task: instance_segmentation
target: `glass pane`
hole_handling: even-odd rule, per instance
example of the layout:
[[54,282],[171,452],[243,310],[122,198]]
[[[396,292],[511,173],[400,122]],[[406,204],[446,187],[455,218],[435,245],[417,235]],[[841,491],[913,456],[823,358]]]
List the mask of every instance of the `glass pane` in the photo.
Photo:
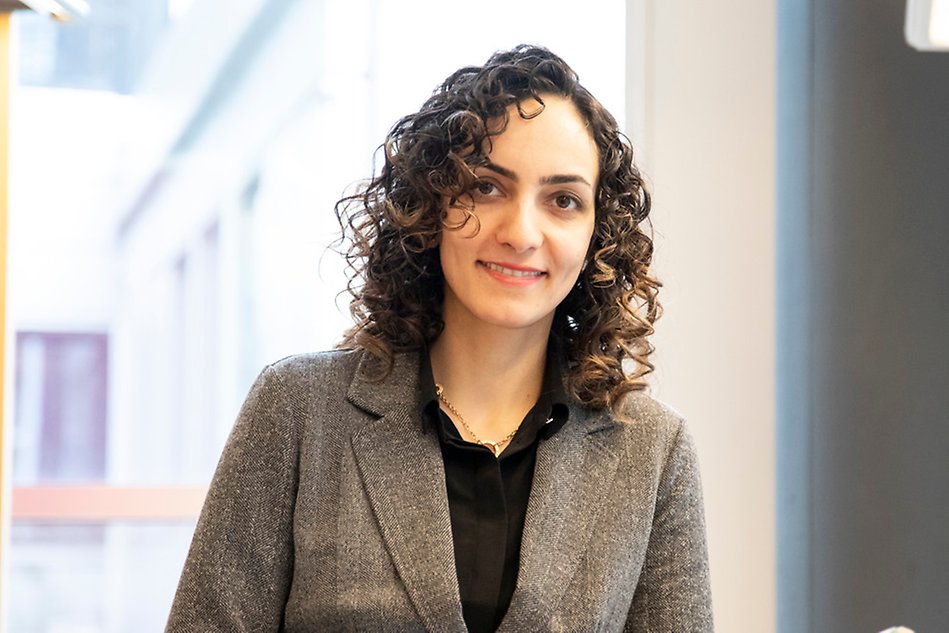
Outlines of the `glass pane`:
[[[68,25],[18,11],[20,80],[11,104],[8,318],[18,338],[13,470],[16,484],[99,482],[108,486],[206,486],[246,391],[262,367],[288,354],[334,347],[349,323],[341,257],[327,250],[338,232],[332,205],[354,183],[372,174],[374,153],[392,122],[418,107],[449,72],[521,42],[542,43],[565,57],[612,113],[623,116],[625,95],[625,13],[623,0],[603,0],[592,9],[571,0],[531,3],[483,0],[477,6],[423,1],[311,0],[292,2],[201,0],[90,0],[90,16]],[[12,631],[160,631],[193,526],[137,524],[71,525],[19,523],[14,526],[7,600]]]
[[14,522],[11,537],[7,614],[10,630],[19,633],[122,633],[130,631],[161,631],[164,626],[193,530],[194,524],[125,524],[119,523],[60,525]]
[[15,434],[17,441],[14,448],[14,485],[42,483],[101,481],[105,474],[106,451],[107,363],[107,338],[105,334],[91,333],[64,333],[18,332],[16,337]]
[[[93,2],[90,17],[74,24],[39,23],[40,16],[21,15],[23,32],[52,33],[23,44],[21,59],[52,59],[42,81],[38,70],[27,72],[14,100],[11,172],[13,182],[10,221],[10,318],[16,330],[41,337],[22,341],[15,468],[19,482],[71,479],[129,486],[204,485],[208,481],[246,390],[263,365],[292,353],[334,347],[349,322],[341,257],[326,249],[338,231],[332,207],[343,191],[372,172],[372,155],[392,122],[424,101],[434,86],[452,71],[521,41],[541,42],[564,56],[613,113],[624,113],[624,6],[621,0],[598,3],[595,11],[573,2],[555,1],[538,6],[487,0],[474,13],[463,5],[440,5],[437,12],[425,1],[315,0],[291,3],[137,0],[133,2]],[[90,417],[94,388],[57,379],[37,341],[75,332],[95,332],[107,338],[104,421]],[[114,68],[121,56],[98,52],[118,50],[134,61],[134,72]],[[49,419],[55,407],[77,418]],[[136,81],[114,79],[132,72]],[[596,34],[595,46],[582,35]]]
[[126,93],[131,91],[151,52],[164,30],[168,20],[165,0],[90,0],[91,10],[82,19],[66,22],[57,22],[42,15],[31,13],[18,14],[21,39],[20,80],[24,85],[105,90]]

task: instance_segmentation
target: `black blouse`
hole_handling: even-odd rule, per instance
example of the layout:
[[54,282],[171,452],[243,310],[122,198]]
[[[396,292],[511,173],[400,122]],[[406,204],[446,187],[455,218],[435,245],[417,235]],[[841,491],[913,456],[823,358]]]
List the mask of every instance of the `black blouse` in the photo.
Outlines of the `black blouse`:
[[423,352],[420,370],[421,403],[426,426],[437,429],[443,454],[457,574],[464,619],[470,633],[491,632],[498,627],[510,604],[516,583],[519,564],[521,539],[532,483],[538,445],[558,431],[567,420],[568,411],[557,352],[548,349],[542,392],[534,407],[527,414],[517,432],[498,458],[486,447],[463,440],[449,417],[440,409],[428,354]]

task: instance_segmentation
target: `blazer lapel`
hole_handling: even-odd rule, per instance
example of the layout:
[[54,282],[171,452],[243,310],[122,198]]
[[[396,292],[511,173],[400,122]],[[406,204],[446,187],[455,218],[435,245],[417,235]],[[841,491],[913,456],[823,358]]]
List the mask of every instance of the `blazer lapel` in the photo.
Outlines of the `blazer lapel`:
[[619,459],[614,447],[617,435],[610,430],[617,424],[607,413],[594,413],[571,407],[571,418],[561,430],[539,446],[535,471],[523,532],[520,565],[517,584],[510,607],[498,631],[514,631],[535,630],[550,620],[577,569],[599,514],[608,501],[603,492],[615,474]]
[[382,536],[398,573],[415,608],[427,629],[433,631],[465,631],[455,564],[443,462],[436,434],[423,432],[416,391],[418,370],[417,357],[413,355],[400,355],[387,379],[381,382],[370,382],[364,378],[365,367],[361,365],[348,394],[351,402],[380,417],[360,428],[353,436],[352,446],[369,501],[378,520]]

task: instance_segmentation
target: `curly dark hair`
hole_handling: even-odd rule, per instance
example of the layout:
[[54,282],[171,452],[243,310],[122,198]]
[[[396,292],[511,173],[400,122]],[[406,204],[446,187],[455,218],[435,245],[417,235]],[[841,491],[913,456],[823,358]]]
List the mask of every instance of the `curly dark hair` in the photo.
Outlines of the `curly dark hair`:
[[626,393],[645,388],[644,376],[654,369],[649,357],[653,350],[648,338],[659,315],[658,282],[650,273],[653,240],[641,227],[650,212],[650,196],[634,163],[632,146],[608,111],[579,83],[576,73],[559,57],[542,47],[524,45],[492,55],[485,65],[461,68],[447,78],[417,112],[404,117],[393,126],[380,150],[384,160],[380,172],[357,191],[337,202],[336,213],[343,231],[339,244],[347,263],[354,326],[348,331],[339,347],[364,349],[379,360],[378,377],[388,375],[396,353],[419,350],[436,339],[443,329],[442,310],[444,284],[438,250],[442,231],[462,228],[446,225],[446,206],[470,208],[470,193],[477,182],[473,169],[487,164],[492,138],[505,130],[511,106],[525,119],[540,114],[546,94],[569,98],[587,124],[599,153],[599,178],[595,198],[595,228],[585,269],[555,313],[552,335],[558,337],[566,358],[566,390],[577,403],[596,409],[618,410]]

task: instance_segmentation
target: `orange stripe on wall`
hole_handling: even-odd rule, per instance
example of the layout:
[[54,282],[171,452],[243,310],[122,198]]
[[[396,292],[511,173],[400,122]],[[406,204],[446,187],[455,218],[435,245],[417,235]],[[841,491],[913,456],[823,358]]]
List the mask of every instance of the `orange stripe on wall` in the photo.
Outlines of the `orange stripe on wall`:
[[14,488],[12,499],[12,516],[14,520],[67,521],[92,521],[101,522],[123,520],[193,520],[198,516],[207,491],[207,487],[139,488],[104,486],[38,486]]

